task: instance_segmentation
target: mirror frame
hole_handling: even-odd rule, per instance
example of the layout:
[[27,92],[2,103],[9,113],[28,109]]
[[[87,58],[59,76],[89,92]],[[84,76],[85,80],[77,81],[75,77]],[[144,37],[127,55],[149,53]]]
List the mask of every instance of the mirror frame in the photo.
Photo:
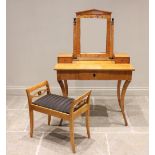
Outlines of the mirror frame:
[[[114,42],[114,19],[111,20],[111,15],[112,13],[107,11],[103,11],[94,9],[90,10],[83,11],[77,12],[76,13],[76,18],[74,18],[73,25],[73,58],[78,59],[76,58],[85,57],[90,57],[95,59],[96,58],[106,58],[106,57],[111,59],[114,58],[113,48]],[[105,19],[107,20],[107,24],[106,41],[106,51],[102,53],[83,53],[81,52],[80,37],[80,22],[81,18],[100,18]]]

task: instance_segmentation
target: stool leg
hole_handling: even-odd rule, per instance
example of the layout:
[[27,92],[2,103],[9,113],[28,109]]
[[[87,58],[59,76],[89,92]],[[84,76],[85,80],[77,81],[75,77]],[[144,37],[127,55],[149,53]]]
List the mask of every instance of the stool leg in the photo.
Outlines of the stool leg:
[[86,126],[88,138],[90,138],[90,110],[87,110],[85,114],[86,116]]
[[29,109],[29,113],[30,121],[30,137],[33,137],[33,131],[34,123],[33,125],[34,121],[33,114],[33,110]]
[[63,119],[61,119],[59,125],[60,126],[62,126]]
[[51,119],[51,115],[48,115],[48,125],[50,125]]
[[73,153],[75,153],[75,149],[74,136],[74,123],[72,118],[70,121],[70,140],[71,146]]

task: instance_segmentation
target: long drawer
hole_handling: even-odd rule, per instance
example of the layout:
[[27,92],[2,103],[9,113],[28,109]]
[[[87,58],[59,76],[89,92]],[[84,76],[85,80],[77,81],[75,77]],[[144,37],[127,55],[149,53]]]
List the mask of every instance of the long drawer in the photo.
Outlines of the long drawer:
[[131,80],[132,76],[132,71],[73,71],[67,70],[69,71],[57,71],[57,79],[62,80]]

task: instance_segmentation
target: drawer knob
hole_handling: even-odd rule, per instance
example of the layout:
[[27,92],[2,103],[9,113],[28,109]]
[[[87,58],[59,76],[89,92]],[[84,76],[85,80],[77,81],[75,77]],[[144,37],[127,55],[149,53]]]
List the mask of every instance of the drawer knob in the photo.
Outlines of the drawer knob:
[[93,77],[97,76],[95,75],[97,74],[93,73]]

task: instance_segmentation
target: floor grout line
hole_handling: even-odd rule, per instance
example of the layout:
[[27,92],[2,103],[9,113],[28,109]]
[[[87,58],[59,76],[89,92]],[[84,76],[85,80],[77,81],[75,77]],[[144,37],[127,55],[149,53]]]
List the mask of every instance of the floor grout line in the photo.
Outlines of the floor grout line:
[[[12,108],[9,108],[5,110],[25,110],[25,111],[29,109],[27,108],[20,108],[22,109],[19,108],[15,109],[17,108],[10,109]],[[94,99],[92,97],[92,105],[96,105],[98,104],[94,104]],[[141,111],[149,111],[146,109],[142,108]],[[139,110],[126,110],[129,111],[134,111],[132,112],[136,111],[135,112]],[[103,105],[106,106],[108,105]]]
[[27,105],[29,104],[26,102],[23,107],[25,109],[27,109],[26,106]]
[[[96,133],[111,134],[149,134],[149,131],[141,131],[143,132],[137,131],[131,132],[131,133],[126,131],[122,131],[116,132],[110,131],[106,132],[108,131],[91,131],[91,133],[95,134]],[[28,131],[24,131],[22,130],[20,131],[16,130],[18,131],[13,130],[15,131],[11,130],[13,131],[9,130],[11,131],[6,131],[7,133],[22,132],[30,132]],[[46,132],[48,131],[43,132],[45,131],[35,131],[33,132],[42,133],[50,133],[53,131]],[[83,134],[83,130],[79,131],[74,132],[76,133],[81,133],[82,132]],[[59,133],[63,133],[70,132],[68,130],[63,132],[59,132]]]
[[29,120],[28,120],[25,126],[24,132],[28,131],[26,130],[29,124]]
[[36,150],[35,155],[38,155],[42,141],[44,136],[44,132],[43,132],[41,137],[40,138],[39,143]]
[[19,130],[9,130],[11,131],[7,131],[5,132],[10,133],[21,132],[27,132],[29,131]]
[[19,110],[25,111],[29,110],[26,108],[24,109],[6,109],[7,111],[11,110],[9,111],[13,110],[11,111],[18,111],[16,110],[20,111]]
[[106,137],[107,149],[108,155],[110,155],[110,146],[108,140],[108,136],[106,132],[105,137]]

